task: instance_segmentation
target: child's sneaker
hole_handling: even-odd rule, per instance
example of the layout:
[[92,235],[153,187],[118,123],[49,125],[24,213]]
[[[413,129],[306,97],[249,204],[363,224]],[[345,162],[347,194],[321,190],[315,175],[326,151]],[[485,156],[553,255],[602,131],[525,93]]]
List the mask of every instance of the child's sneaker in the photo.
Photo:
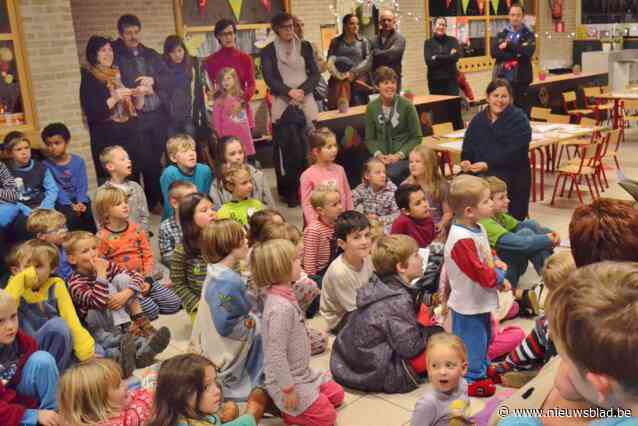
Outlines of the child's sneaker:
[[163,351],[169,344],[171,335],[169,329],[166,327],[160,327],[154,335],[147,340],[136,356],[136,368],[144,368],[152,365],[155,361],[155,356]]
[[148,319],[145,315],[140,315],[139,317],[135,318],[131,324],[129,325],[128,332],[137,337],[142,337],[147,338],[152,336],[158,332],[152,325]]
[[487,374],[488,378],[492,380],[494,384],[498,384],[502,383],[500,374],[497,370],[497,366],[494,364],[490,364],[487,370]]
[[534,288],[530,289],[523,290],[523,294],[520,300],[518,300],[521,315],[523,316],[534,317],[538,316],[540,312],[537,293]]
[[488,378],[476,381],[468,385],[468,395],[474,397],[488,397],[494,395],[496,388],[493,381]]
[[136,367],[136,344],[134,338],[131,334],[126,333],[122,337],[119,348],[120,352],[118,361],[121,368],[124,379],[130,378]]

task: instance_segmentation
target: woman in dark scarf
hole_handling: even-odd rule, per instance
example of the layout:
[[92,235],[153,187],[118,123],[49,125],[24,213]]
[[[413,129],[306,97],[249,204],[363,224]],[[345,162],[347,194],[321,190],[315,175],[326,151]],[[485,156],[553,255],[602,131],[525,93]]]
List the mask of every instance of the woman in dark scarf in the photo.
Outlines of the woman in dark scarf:
[[132,178],[136,180],[139,176],[134,167],[140,162],[136,161],[139,142],[139,131],[137,121],[137,111],[143,107],[144,97],[142,93],[138,94],[137,89],[126,88],[122,83],[119,69],[113,65],[114,55],[110,40],[100,36],[92,36],[87,43],[86,56],[88,67],[82,69],[81,78],[80,97],[81,105],[87,119],[91,142],[91,150],[99,185],[109,177],[99,161],[99,155],[106,146],[113,145],[120,145],[129,153],[133,166]]
[[160,93],[164,105],[167,111],[169,119],[168,128],[168,138],[179,133],[185,133],[194,136],[193,109],[193,102],[195,86],[194,81],[194,67],[197,62],[189,53],[181,37],[176,35],[172,35],[167,37],[164,43],[163,54],[163,58],[167,66],[166,69],[168,76],[166,80],[169,84],[166,90]]
[[517,219],[524,220],[528,215],[531,178],[530,164],[528,155],[532,132],[528,118],[522,110],[512,104],[512,89],[509,83],[503,79],[496,79],[487,86],[487,108],[475,115],[465,133],[461,157],[462,161],[460,165],[463,171],[467,173],[487,174],[499,177],[507,183],[508,191],[508,196],[510,200],[509,213]]

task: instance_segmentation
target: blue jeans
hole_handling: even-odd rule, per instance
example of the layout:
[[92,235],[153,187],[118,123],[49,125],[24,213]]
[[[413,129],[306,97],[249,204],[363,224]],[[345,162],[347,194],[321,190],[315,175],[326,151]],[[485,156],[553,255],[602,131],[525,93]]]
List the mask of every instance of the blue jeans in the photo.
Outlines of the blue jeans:
[[491,313],[485,313],[469,315],[460,314],[450,309],[452,316],[452,333],[462,339],[466,347],[468,359],[468,371],[465,377],[469,383],[487,378],[487,369],[489,365],[488,353],[488,349],[491,338]]
[[54,359],[57,365],[57,370],[63,372],[74,363],[73,348],[73,340],[68,326],[62,318],[58,317],[54,317],[45,323],[33,336],[37,342],[39,350],[48,352]]
[[397,187],[400,186],[403,181],[408,178],[409,174],[409,161],[406,159],[400,160],[392,164],[387,167],[387,176]]
[[48,352],[42,351],[35,351],[28,359],[21,373],[21,379],[16,389],[18,394],[33,398],[38,401],[38,409],[27,409],[22,418],[20,424],[23,425],[33,426],[37,425],[38,410],[57,410],[57,394],[59,378],[59,373],[54,359]]

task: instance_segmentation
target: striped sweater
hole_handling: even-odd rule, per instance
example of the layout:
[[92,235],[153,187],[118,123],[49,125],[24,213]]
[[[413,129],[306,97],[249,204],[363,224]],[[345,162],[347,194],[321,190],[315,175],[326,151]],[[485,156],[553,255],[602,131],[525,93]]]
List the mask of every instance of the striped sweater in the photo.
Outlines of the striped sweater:
[[536,320],[533,330],[529,334],[507,357],[505,361],[497,364],[496,370],[500,374],[512,371],[520,371],[533,369],[541,366],[552,356],[556,354],[553,344],[549,335],[548,323],[544,315]]
[[207,272],[207,264],[200,255],[196,256],[190,256],[186,255],[183,245],[179,244],[173,252],[171,260],[170,277],[173,285],[173,289],[182,301],[182,305],[188,313],[192,313],[196,311],[201,296],[203,284],[205,280]]
[[316,220],[304,229],[304,244],[303,259],[304,271],[310,276],[315,275],[327,267],[331,256],[331,242],[334,236],[335,230],[334,225],[328,225],[320,220]]
[[18,197],[16,182],[14,178],[7,167],[4,163],[0,162],[0,201],[11,202],[17,201]]
[[141,289],[144,279],[139,273],[128,271],[122,267],[110,261],[107,270],[107,280],[98,279],[94,274],[87,275],[74,271],[69,278],[67,284],[70,293],[79,315],[83,320],[90,309],[105,310],[110,297],[109,288],[109,283],[119,274],[124,273],[130,276],[132,280],[131,290],[137,295]]

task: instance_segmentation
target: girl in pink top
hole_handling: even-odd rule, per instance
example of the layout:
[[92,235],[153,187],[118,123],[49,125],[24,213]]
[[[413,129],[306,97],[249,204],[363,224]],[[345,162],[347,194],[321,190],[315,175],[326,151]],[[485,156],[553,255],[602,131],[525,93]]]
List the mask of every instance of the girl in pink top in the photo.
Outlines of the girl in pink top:
[[243,97],[243,93],[237,73],[234,68],[223,68],[218,75],[218,92],[216,93],[213,108],[213,126],[217,133],[220,137],[229,136],[233,136],[238,137],[241,141],[247,156],[255,155],[255,150],[251,133],[251,129],[254,125],[252,118],[247,109],[247,104]]
[[344,211],[353,210],[352,194],[346,174],[342,166],[335,164],[335,160],[338,152],[336,136],[330,129],[323,127],[311,133],[309,140],[310,156],[309,161],[312,165],[302,173],[300,180],[300,195],[305,222],[309,224],[318,218],[318,214],[312,207],[310,203],[310,198],[313,190],[321,184],[325,184],[332,183],[340,193],[342,205]]

